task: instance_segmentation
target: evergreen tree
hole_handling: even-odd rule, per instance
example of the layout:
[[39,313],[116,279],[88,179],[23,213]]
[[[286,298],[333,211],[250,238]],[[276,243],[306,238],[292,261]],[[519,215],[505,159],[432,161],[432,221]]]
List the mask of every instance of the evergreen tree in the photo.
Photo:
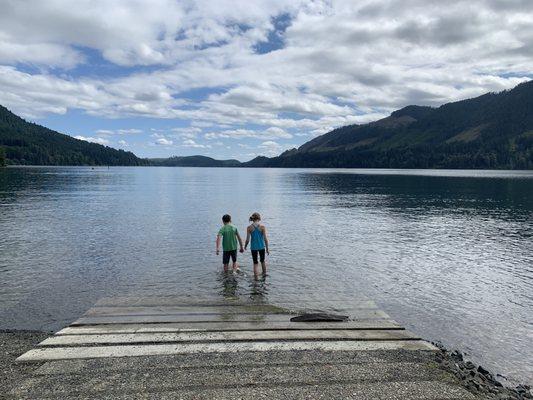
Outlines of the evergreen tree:
[[115,149],[105,146],[76,139],[70,136],[59,133],[39,125],[26,121],[12,113],[4,107],[0,106],[0,147],[4,147],[5,153],[4,158],[11,164],[34,165],[147,165],[149,161],[136,157],[133,153]]

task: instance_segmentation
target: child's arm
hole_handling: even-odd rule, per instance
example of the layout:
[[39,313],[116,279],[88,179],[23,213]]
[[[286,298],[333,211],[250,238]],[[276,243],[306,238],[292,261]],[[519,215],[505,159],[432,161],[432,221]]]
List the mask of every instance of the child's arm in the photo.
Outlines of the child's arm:
[[266,227],[263,226],[263,235],[265,243],[266,252],[269,256],[269,243],[267,235]]
[[220,248],[221,236],[219,235],[217,235],[216,242],[216,254],[219,255]]
[[241,238],[238,232],[236,234],[240,247],[240,252],[242,253],[244,252],[243,243]]
[[250,230],[251,229],[247,228],[247,235],[244,248],[246,250],[247,247],[249,243],[250,239]]

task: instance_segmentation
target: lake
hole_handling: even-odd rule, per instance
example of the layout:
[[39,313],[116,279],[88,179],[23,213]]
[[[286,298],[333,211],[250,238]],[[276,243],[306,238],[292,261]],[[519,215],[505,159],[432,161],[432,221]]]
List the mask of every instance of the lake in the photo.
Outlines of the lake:
[[[161,168],[19,167],[0,170],[0,329],[57,329],[73,321],[102,296],[175,294],[195,298],[259,296],[270,303],[315,300],[322,310],[350,310],[350,304],[365,294],[398,321],[425,338],[465,352],[469,358],[515,382],[533,383],[533,171],[474,171]],[[250,253],[239,256],[243,272],[230,282],[221,275],[220,257],[215,255],[215,238],[223,213],[231,213],[235,225],[244,233],[250,213],[260,211],[271,238],[270,274],[264,282],[253,282]]]

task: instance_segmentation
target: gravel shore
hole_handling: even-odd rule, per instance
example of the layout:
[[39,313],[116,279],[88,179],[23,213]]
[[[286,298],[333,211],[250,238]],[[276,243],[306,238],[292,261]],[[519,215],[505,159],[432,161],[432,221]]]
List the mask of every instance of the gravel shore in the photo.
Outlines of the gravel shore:
[[15,359],[22,354],[32,348],[38,343],[52,335],[52,332],[12,330],[0,330],[0,372],[1,376],[0,383],[0,398],[27,377],[26,374],[37,368],[41,364],[35,364],[15,363]]

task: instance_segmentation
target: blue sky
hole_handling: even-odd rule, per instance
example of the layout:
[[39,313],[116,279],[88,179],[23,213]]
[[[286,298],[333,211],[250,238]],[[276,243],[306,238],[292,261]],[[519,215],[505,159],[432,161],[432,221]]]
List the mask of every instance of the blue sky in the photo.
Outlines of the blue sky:
[[0,103],[25,118],[80,139],[129,150],[142,157],[202,154],[214,157],[247,160],[259,155],[274,156],[341,125],[369,122],[386,116],[393,110],[410,104],[435,105],[506,89],[531,78],[533,71],[533,2],[525,0],[455,0],[442,7],[440,1],[400,0],[346,1],[220,0],[214,1],[77,1],[75,7],[63,0],[30,1],[5,1],[0,16]]

